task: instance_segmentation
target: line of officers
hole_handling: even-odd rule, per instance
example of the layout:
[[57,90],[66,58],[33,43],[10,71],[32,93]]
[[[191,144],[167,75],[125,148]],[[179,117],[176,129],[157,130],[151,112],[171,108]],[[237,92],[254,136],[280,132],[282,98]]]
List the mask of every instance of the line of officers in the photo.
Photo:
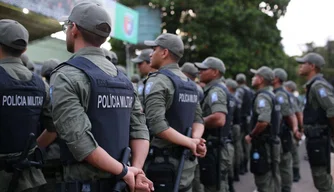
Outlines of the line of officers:
[[[246,86],[246,77],[242,74],[237,75],[236,80],[222,80],[226,71],[223,61],[215,57],[209,57],[202,62],[193,64],[185,63],[180,70],[178,63],[184,52],[183,41],[177,35],[166,33],[162,34],[153,41],[145,41],[146,45],[153,48],[144,50],[133,60],[144,78],[135,87],[131,82],[113,63],[116,59],[109,52],[99,48],[111,33],[111,19],[103,7],[95,3],[85,2],[75,6],[69,16],[65,18],[63,28],[66,35],[67,50],[74,54],[67,62],[51,64],[46,76],[48,82],[44,81],[25,67],[20,57],[26,49],[29,37],[28,31],[18,22],[7,19],[0,20],[0,166],[0,192],[17,191],[32,192],[37,191],[80,192],[124,191],[116,187],[122,181],[126,182],[128,191],[146,191],[171,192],[177,184],[179,192],[204,191],[233,191],[233,180],[239,180],[238,175],[247,172],[249,162],[258,192],[270,192],[291,191],[292,180],[299,181],[297,144],[302,134],[306,135],[306,145],[315,187],[322,192],[334,191],[330,169],[330,148],[334,115],[334,104],[333,87],[319,74],[325,64],[324,59],[316,53],[310,53],[296,60],[299,65],[299,74],[307,78],[306,89],[306,99],[303,116],[292,93],[297,87],[292,81],[285,83],[288,74],[282,69],[271,69],[265,66],[251,71],[254,75],[251,81],[256,93]],[[182,156],[186,156],[181,174],[176,172]],[[29,133],[37,135],[37,145],[26,141],[33,136]],[[199,69],[199,85],[194,82],[197,74]],[[190,137],[185,134],[190,127],[192,131]],[[184,148],[189,149],[190,153],[184,153]],[[174,183],[179,175],[181,180]]]

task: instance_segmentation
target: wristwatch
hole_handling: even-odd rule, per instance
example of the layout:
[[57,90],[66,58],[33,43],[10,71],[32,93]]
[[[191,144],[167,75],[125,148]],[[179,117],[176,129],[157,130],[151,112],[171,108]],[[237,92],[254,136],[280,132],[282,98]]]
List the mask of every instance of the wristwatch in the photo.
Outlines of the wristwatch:
[[123,167],[122,172],[120,174],[116,175],[116,179],[119,180],[123,178],[128,172],[128,168],[126,164],[122,163]]

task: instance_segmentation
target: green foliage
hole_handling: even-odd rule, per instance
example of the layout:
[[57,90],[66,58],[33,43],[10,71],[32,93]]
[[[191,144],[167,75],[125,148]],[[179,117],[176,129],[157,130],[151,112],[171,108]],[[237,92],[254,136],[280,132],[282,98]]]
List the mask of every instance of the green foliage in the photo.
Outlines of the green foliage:
[[227,68],[227,77],[233,77],[238,73],[242,72],[249,75],[249,68],[258,68],[263,65],[271,67],[281,67],[286,69],[291,77],[295,77],[295,65],[292,65],[294,61],[285,54],[282,47],[280,33],[276,26],[277,20],[286,13],[286,8],[290,0],[267,0],[263,2],[262,0],[161,0],[120,0],[119,2],[127,6],[148,5],[153,8],[162,10],[162,30],[164,29],[171,33],[176,33],[177,28],[181,31],[183,40],[185,44],[185,53],[183,58],[180,63],[187,61],[194,62],[198,62],[202,61],[209,56],[214,56],[223,60]]

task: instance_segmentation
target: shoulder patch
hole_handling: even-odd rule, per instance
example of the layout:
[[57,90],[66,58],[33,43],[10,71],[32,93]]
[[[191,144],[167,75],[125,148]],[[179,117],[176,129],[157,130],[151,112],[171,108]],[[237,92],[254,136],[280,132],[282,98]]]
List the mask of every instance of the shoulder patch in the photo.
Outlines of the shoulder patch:
[[260,99],[258,103],[258,107],[262,107],[261,108],[266,106],[265,101],[264,99]]
[[151,89],[153,85],[153,82],[148,82],[145,86],[145,95],[149,94]]
[[211,103],[213,103],[217,101],[218,101],[218,97],[217,92],[215,92],[211,94]]
[[327,97],[327,92],[325,88],[320,88],[318,91],[319,94],[321,98],[326,97]]
[[53,96],[52,98],[53,90],[53,86],[54,85],[50,86],[49,91],[51,103],[52,103],[52,100]]
[[283,96],[279,96],[277,99],[277,100],[279,104],[283,104],[284,103],[284,99]]
[[142,84],[138,86],[138,93],[141,95],[143,93],[144,85],[142,85]]

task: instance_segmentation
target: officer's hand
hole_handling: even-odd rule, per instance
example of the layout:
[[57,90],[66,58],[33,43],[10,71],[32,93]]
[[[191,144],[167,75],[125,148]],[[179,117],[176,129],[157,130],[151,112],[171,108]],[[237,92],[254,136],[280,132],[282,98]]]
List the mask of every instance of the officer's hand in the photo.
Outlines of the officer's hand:
[[135,176],[139,174],[143,174],[144,172],[140,169],[133,167],[128,167],[128,171],[126,175],[123,178],[123,179],[128,186],[130,190],[130,192],[134,192],[135,190]]
[[207,150],[206,145],[202,143],[201,143],[197,145],[197,152],[201,158],[205,157]]
[[245,139],[248,145],[249,144],[250,144],[252,139],[248,134],[247,136],[246,134]]
[[135,191],[138,192],[149,192],[154,191],[153,182],[148,179],[144,174],[138,174],[135,179],[136,179]]
[[298,131],[297,130],[294,134],[294,136],[297,140],[301,140],[302,134]]
[[197,145],[201,143],[201,141],[202,143],[201,138],[189,138],[190,140],[190,144],[189,149],[192,151],[193,155],[198,156],[200,155],[197,153]]

